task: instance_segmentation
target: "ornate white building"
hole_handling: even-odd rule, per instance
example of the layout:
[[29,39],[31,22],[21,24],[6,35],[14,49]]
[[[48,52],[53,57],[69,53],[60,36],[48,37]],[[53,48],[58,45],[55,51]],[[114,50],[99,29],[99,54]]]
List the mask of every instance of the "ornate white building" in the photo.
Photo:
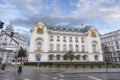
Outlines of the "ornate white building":
[[119,64],[120,64],[120,30],[116,30],[116,31],[111,32],[101,35],[101,43],[107,46],[109,51],[108,53],[105,53],[106,61],[110,63]]
[[98,32],[95,28],[90,26],[86,26],[83,28],[68,27],[60,26],[49,26],[43,23],[39,22],[30,30],[31,34],[31,38],[30,42],[29,51],[28,61],[31,62],[35,62],[40,60],[40,62],[66,62],[69,60],[66,60],[65,55],[67,52],[71,50],[76,57],[75,57],[73,61],[76,62],[103,62],[102,52],[101,50],[100,37]]
[[0,33],[0,57],[4,58],[2,57],[6,56],[8,60],[13,60],[14,56],[15,58],[15,52],[16,54],[18,50],[21,46],[23,49],[27,49],[28,46],[27,43],[26,39],[21,35],[17,32],[16,31],[15,33],[13,27],[10,25],[9,25],[5,28],[5,32],[10,35],[11,35],[11,32],[14,32],[14,34],[13,35],[13,39],[15,39],[19,44],[19,48],[17,44],[18,43],[16,43],[7,35],[2,31]]

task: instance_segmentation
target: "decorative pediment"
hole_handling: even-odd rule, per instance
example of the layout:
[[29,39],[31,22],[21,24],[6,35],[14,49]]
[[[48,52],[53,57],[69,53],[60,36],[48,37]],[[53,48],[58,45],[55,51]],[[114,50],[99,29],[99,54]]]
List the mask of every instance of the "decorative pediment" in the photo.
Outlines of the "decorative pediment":
[[96,37],[96,30],[91,29],[91,35],[92,37]]
[[42,23],[38,23],[37,26],[37,33],[41,33],[39,34],[43,33],[44,28],[44,24]]

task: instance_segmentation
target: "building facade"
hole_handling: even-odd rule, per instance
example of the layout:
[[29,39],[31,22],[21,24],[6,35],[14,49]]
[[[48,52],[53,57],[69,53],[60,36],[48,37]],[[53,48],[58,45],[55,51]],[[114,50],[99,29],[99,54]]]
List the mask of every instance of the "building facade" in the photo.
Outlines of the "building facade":
[[103,60],[102,54],[100,41],[100,37],[98,32],[95,28],[90,26],[86,26],[83,28],[66,27],[62,26],[49,26],[43,23],[39,22],[30,30],[31,34],[31,38],[30,42],[29,51],[28,61],[30,62],[34,62],[38,61],[43,62],[65,62],[70,61],[65,59],[65,55],[68,51],[72,51],[75,57],[73,61],[76,62],[102,62]]
[[27,46],[27,40],[21,35],[17,32],[15,32],[14,31],[13,27],[10,25],[9,25],[5,28],[5,32],[10,35],[11,35],[11,32],[14,32],[13,37],[12,38],[16,40],[19,44],[19,47],[18,44],[15,42],[7,35],[2,31],[0,33],[0,49],[1,49],[0,53],[0,57],[4,58],[3,57],[5,58],[6,56],[6,60],[7,58],[9,62],[9,60],[13,60],[13,57],[14,59],[16,54],[14,53],[17,53],[18,50],[21,46],[23,49],[27,49],[28,44]]
[[101,43],[107,46],[109,50],[109,52],[105,53],[104,52],[106,59],[106,61],[112,63],[116,64],[120,64],[120,30],[115,31],[111,32],[101,35]]

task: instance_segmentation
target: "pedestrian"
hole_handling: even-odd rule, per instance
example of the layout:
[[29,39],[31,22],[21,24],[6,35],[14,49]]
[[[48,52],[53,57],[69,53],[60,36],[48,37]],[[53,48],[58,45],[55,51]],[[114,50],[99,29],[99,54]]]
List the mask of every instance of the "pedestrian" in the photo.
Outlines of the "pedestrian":
[[6,64],[4,63],[2,63],[1,67],[1,71],[4,72],[6,67]]
[[21,73],[22,71],[22,67],[23,65],[21,61],[18,65],[18,73]]

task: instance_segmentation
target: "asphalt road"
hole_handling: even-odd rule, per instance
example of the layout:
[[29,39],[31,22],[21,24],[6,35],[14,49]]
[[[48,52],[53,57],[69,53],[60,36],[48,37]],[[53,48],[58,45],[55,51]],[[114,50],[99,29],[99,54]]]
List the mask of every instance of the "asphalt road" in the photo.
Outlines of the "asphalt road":
[[18,74],[17,71],[18,70],[14,67],[7,67],[7,68],[5,72],[6,73],[0,73],[0,80],[120,80],[120,73],[118,72],[113,72],[115,73],[111,72],[106,73],[102,72],[98,73],[99,72],[95,73],[96,72],[92,73],[94,72],[90,73],[65,73],[62,71],[58,69],[57,70],[55,69],[43,68],[39,68],[39,69],[35,67],[23,67],[23,72]]

